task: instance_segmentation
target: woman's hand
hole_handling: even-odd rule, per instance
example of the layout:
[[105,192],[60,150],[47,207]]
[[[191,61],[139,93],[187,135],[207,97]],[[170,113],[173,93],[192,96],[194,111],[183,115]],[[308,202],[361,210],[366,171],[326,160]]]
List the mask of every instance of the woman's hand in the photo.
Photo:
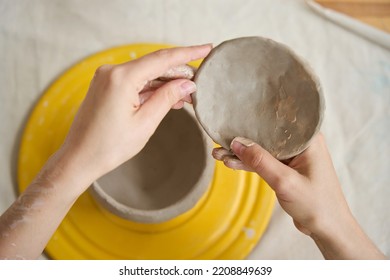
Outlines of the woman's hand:
[[[0,218],[0,259],[38,258],[52,235],[70,208],[82,192],[95,180],[135,155],[142,149],[161,121],[171,108],[181,108],[184,101],[191,102],[190,94],[196,90],[195,84],[189,80],[188,68],[183,65],[191,61],[205,57],[211,49],[211,45],[168,49],[159,51],[130,62],[119,65],[104,65],[97,70],[86,97],[79,110],[63,145],[48,161],[34,180],[12,205]],[[154,81],[160,76],[166,79],[163,81]],[[176,77],[183,78],[167,81]]]
[[[88,93],[79,110],[64,144],[59,152],[66,162],[65,167],[73,170],[82,169],[82,180],[86,188],[94,180],[118,166],[138,153],[145,145],[163,118],[171,108],[181,108],[184,101],[191,102],[190,94],[196,90],[195,83],[186,78],[190,78],[187,68],[181,66],[193,60],[204,58],[211,49],[211,44],[201,46],[166,49],[155,52],[136,60],[119,65],[104,65],[98,69],[91,83]],[[170,78],[180,76],[180,70],[185,78],[168,81],[154,81],[159,77]]]
[[241,169],[258,173],[274,190],[281,206],[292,218],[297,229],[313,238],[322,252],[325,258],[347,259],[360,258],[384,258],[384,256],[375,246],[363,232],[351,213],[343,194],[323,137],[321,134],[314,138],[308,149],[291,160],[287,165],[279,161],[257,144],[250,140],[238,137],[233,140],[231,146],[231,152],[221,148],[214,149],[213,156],[218,160],[222,160],[226,166],[235,169]]

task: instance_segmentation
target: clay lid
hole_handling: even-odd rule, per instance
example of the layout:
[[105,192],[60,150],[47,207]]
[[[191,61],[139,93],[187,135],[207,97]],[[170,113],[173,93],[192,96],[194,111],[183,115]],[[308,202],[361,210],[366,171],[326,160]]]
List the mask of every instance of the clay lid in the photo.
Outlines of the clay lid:
[[226,41],[215,47],[202,63],[196,74],[194,79],[197,85],[197,92],[193,94],[194,109],[197,117],[202,126],[211,138],[226,149],[230,149],[230,144],[234,137],[241,136],[254,140],[266,149],[275,157],[281,160],[290,158],[300,153],[308,146],[310,141],[319,130],[322,121],[325,104],[320,84],[312,69],[288,47],[272,40],[260,37],[246,37]]

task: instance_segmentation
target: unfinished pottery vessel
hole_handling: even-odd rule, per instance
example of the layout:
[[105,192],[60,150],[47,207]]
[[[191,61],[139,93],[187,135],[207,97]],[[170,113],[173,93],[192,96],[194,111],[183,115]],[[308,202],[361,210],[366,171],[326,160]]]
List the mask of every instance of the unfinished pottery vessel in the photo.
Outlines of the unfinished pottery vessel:
[[269,39],[258,37],[246,37],[226,41],[214,48],[202,63],[195,76],[197,90],[193,97],[194,106],[197,117],[204,129],[215,142],[228,149],[232,140],[238,136],[244,137],[254,140],[278,159],[283,160],[297,155],[307,148],[311,140],[319,130],[322,122],[325,106],[324,98],[319,80],[307,63],[286,46]]
[[172,219],[184,213],[193,208],[206,191],[211,181],[214,170],[214,161],[210,155],[213,144],[210,138],[205,134],[195,118],[193,111],[185,108],[181,110],[171,110],[164,119],[142,151],[137,155],[114,170],[94,182],[90,190],[95,199],[104,207],[113,213],[125,219],[143,223],[158,223]]

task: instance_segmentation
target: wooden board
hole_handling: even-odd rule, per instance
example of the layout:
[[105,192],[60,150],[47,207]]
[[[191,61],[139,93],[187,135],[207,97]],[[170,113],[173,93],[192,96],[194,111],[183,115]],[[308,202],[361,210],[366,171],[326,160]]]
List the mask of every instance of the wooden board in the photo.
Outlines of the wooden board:
[[390,0],[316,0],[316,2],[327,8],[329,8],[348,15],[368,24],[387,32],[390,33]]

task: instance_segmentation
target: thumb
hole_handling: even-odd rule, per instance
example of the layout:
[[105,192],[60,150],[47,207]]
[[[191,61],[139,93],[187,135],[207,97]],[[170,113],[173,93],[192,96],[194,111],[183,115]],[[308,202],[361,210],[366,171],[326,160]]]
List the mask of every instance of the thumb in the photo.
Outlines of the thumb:
[[291,175],[293,171],[287,166],[282,163],[275,158],[267,151],[259,145],[251,140],[245,138],[239,137],[235,137],[231,143],[231,148],[235,155],[248,167],[254,171],[258,174],[278,193],[283,184],[282,185],[282,181]]
[[141,119],[147,119],[157,127],[158,125],[171,108],[174,105],[182,99],[196,91],[196,87],[195,83],[189,80],[185,79],[177,79],[169,82],[157,89],[153,95],[142,105],[138,112],[141,116],[140,115]]

